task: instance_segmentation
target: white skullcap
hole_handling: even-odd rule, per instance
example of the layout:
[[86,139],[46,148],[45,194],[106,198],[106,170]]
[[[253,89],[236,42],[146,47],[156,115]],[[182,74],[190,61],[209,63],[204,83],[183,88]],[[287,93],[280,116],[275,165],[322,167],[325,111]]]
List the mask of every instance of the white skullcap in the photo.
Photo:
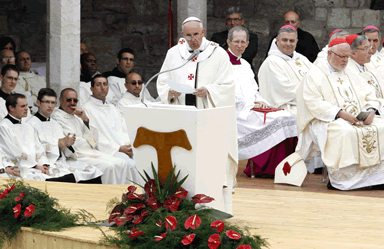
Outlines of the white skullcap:
[[188,22],[192,21],[196,21],[202,23],[202,21],[196,17],[188,17],[188,18],[184,20],[183,25]]

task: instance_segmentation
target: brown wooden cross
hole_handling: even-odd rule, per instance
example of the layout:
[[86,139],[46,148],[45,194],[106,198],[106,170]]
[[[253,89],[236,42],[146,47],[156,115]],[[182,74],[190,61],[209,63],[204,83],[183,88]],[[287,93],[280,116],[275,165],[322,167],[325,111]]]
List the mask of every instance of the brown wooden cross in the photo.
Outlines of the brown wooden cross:
[[137,131],[136,137],[133,145],[136,149],[142,145],[148,145],[152,146],[156,149],[157,153],[158,161],[158,172],[159,180],[162,186],[164,186],[166,180],[173,167],[171,155],[171,151],[172,147],[177,146],[181,147],[187,150],[191,150],[192,148],[187,136],[185,130],[180,130],[172,132],[159,132],[153,131],[143,127],[139,127]]

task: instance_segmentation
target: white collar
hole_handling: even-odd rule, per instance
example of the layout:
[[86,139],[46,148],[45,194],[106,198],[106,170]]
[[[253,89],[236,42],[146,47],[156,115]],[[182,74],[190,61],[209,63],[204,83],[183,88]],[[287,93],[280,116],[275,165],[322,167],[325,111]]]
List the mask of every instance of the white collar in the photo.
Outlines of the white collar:
[[276,42],[276,38],[274,38],[272,42],[271,47],[268,53],[268,57],[270,55],[275,55],[280,57],[286,60],[297,59],[299,59],[301,54],[294,51],[292,57],[281,52],[278,48]]
[[[200,51],[204,51],[204,50],[209,44],[208,45],[209,41],[204,37],[203,36],[202,42],[199,48]],[[189,45],[187,41],[186,46],[187,50],[189,51],[193,51],[193,50]]]
[[364,72],[366,72],[367,71],[365,66],[364,65],[362,66],[353,59],[350,60],[353,61],[361,73]]
[[107,100],[105,100],[104,104],[103,101],[96,98],[92,96],[90,96],[91,98],[89,99],[92,99],[95,104],[100,105],[108,105]]

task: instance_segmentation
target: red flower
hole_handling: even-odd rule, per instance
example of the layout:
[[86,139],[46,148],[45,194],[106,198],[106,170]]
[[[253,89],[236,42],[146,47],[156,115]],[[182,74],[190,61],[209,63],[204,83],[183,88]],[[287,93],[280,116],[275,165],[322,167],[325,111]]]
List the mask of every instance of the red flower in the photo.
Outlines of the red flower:
[[217,229],[215,230],[219,233],[223,231],[224,229],[224,222],[220,220],[216,220],[218,221],[215,221],[211,223],[211,228],[213,229]]
[[185,199],[187,197],[188,191],[187,192],[184,188],[180,187],[175,193],[175,196],[179,197],[177,198]]
[[290,164],[287,162],[285,162],[285,163],[282,170],[283,170],[284,175],[287,176],[285,175],[290,174],[291,168]]
[[132,221],[132,223],[136,225],[141,223],[142,221],[143,216],[139,215],[134,215],[134,217]]
[[141,212],[141,216],[144,217],[149,216],[151,213],[149,210],[145,209],[144,208]]
[[170,229],[172,232],[177,226],[177,221],[175,217],[171,216],[167,216],[165,219],[165,223],[166,229]]
[[218,234],[213,234],[209,237],[208,242],[208,247],[211,249],[215,249],[219,247],[221,243],[219,239],[220,239],[220,235]]
[[164,233],[159,236],[155,236],[156,239],[154,240],[159,241],[160,241],[165,237],[167,233]]
[[127,189],[129,193],[134,193],[136,191],[137,187],[133,185],[130,185]]
[[134,203],[130,205],[125,209],[124,214],[129,214],[133,213],[138,210],[142,209],[146,207],[145,204],[141,203]]
[[15,189],[15,185],[14,183],[11,187],[9,192]]
[[127,194],[126,198],[132,200],[142,200],[144,199],[144,195],[140,195],[135,193],[130,193],[128,194]]
[[34,213],[35,209],[34,205],[29,205],[26,209],[24,213],[25,218],[26,217],[29,217]]
[[154,180],[153,179],[149,179],[147,183],[144,185],[144,189],[146,193],[148,196],[149,197],[154,197],[155,195],[156,188],[156,184]]
[[195,203],[209,203],[214,200],[214,198],[207,196],[203,194],[196,194],[196,195],[192,197],[192,201]]
[[160,228],[164,226],[163,222],[160,220],[158,222],[157,221],[155,225]]
[[109,218],[108,222],[110,223],[114,220],[122,215],[123,215],[124,211],[125,210],[121,208],[120,205],[116,205],[112,211]]
[[15,185],[14,183],[11,187],[7,187],[3,192],[3,195],[5,195],[12,191],[15,187]]
[[252,249],[252,247],[250,245],[246,244],[242,245],[241,245],[236,248],[237,249]]
[[20,214],[21,212],[21,204],[17,204],[13,209],[14,211],[14,215],[16,219]]
[[154,197],[150,197],[152,198],[148,198],[146,201],[146,202],[155,212],[160,206],[161,208],[161,204],[156,201],[158,200]]
[[196,235],[195,234],[192,234],[188,235],[184,236],[184,237],[181,241],[183,245],[188,245],[192,243]]
[[172,212],[174,212],[178,210],[178,207],[180,203],[180,199],[174,196],[172,196],[166,200],[163,205],[163,207],[167,208],[168,209]]
[[5,193],[4,195],[4,191],[3,193],[0,193],[0,200],[3,199],[5,199],[7,197]]
[[[145,233],[142,231],[136,231],[139,229],[133,228],[132,229],[132,230],[130,234],[129,238],[131,238],[131,239],[142,235],[143,234]],[[128,235],[128,230],[127,233]]]
[[229,238],[237,240],[241,239],[241,235],[235,231],[233,230],[228,230],[227,232],[226,230],[226,234]]
[[189,229],[190,228],[195,229],[199,227],[201,223],[201,220],[199,216],[198,215],[194,215],[190,217],[186,220],[184,227],[185,225],[185,229]]
[[122,216],[118,218],[114,219],[114,220],[116,224],[116,225],[120,226],[124,224],[133,219],[134,216],[133,215],[130,215],[126,216]]
[[15,201],[20,201],[24,198],[26,194],[21,192],[19,196],[20,197],[15,197]]

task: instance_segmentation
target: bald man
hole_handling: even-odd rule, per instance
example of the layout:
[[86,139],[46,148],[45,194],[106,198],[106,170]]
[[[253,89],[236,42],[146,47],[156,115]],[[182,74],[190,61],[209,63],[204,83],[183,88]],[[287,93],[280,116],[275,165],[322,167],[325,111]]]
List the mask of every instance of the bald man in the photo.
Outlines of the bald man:
[[131,105],[142,104],[141,101],[140,94],[142,90],[143,84],[142,78],[141,77],[138,73],[132,72],[127,75],[126,78],[125,86],[127,90],[123,95],[116,105],[117,108],[121,109],[122,107],[126,107]]
[[[285,13],[283,23],[283,25],[291,25],[297,29],[298,39],[298,40],[295,51],[307,57],[307,58],[310,62],[314,62],[315,61],[320,50],[317,43],[315,39],[310,33],[303,30],[299,28],[301,22],[299,18],[298,14],[292,11],[288,11],[290,12]],[[276,36],[274,36],[271,40],[269,46],[267,50],[268,51],[266,57],[267,57],[273,41]]]

